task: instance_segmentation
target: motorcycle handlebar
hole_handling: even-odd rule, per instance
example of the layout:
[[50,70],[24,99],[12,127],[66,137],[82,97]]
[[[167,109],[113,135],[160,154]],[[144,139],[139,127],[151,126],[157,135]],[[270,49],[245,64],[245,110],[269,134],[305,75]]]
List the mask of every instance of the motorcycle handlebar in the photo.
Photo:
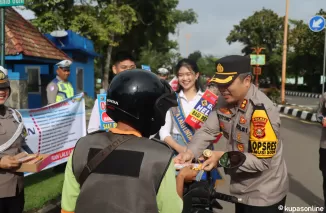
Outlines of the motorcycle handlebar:
[[242,201],[242,199],[241,198],[237,198],[237,197],[221,193],[217,192],[214,189],[211,194],[211,198],[221,200],[228,202],[235,203],[241,203]]

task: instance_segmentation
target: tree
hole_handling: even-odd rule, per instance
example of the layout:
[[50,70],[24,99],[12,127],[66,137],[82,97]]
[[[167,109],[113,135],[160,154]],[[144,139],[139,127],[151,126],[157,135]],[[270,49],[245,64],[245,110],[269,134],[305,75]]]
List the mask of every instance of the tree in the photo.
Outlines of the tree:
[[[320,88],[319,83],[315,84],[320,81],[320,75],[322,74],[324,45],[324,33],[322,32],[317,33],[313,32],[308,28],[307,24],[300,20],[290,20],[290,24],[292,27],[289,34],[289,44],[288,67],[289,75],[293,74],[296,78],[296,84],[298,76],[304,76],[308,87],[311,88],[311,91],[320,92]],[[321,9],[317,14],[320,15],[326,16],[326,12]]]
[[198,50],[194,52],[190,54],[189,54],[188,58],[195,61],[196,63],[201,57],[202,59],[202,55],[200,51]]
[[274,82],[278,82],[278,75],[281,69],[281,54],[283,39],[283,17],[279,17],[276,13],[271,10],[263,8],[262,10],[256,12],[251,16],[247,18],[240,21],[239,25],[235,25],[233,29],[230,33],[226,40],[230,44],[237,42],[243,43],[244,47],[242,51],[245,55],[252,54],[252,47],[261,47],[265,48],[261,54],[266,54],[266,66],[263,67],[263,75],[267,75],[271,77]]
[[[177,42],[169,40],[168,35],[175,32],[176,25],[182,22],[190,24],[196,22],[196,13],[191,9],[183,11],[176,9],[179,0],[153,0],[149,1],[137,0],[132,1],[128,0],[85,0],[78,4],[74,4],[74,0],[26,0],[25,3],[26,8],[34,11],[37,18],[32,23],[43,31],[41,32],[49,32],[59,29],[71,29],[78,32],[94,41],[96,51],[105,57],[101,57],[96,65],[97,69],[101,69],[103,74],[108,72],[110,65],[110,58],[116,51],[123,50],[127,50],[135,53],[139,58],[142,48],[153,49],[159,52],[169,52],[169,50],[177,47]],[[104,80],[102,74],[102,81],[107,82],[106,77]]]
[[201,74],[206,76],[211,77],[215,74],[216,70],[215,67],[215,63],[217,60],[217,58],[215,56],[211,55],[205,55],[204,57],[200,58],[197,62],[198,67],[201,73]]
[[158,68],[163,67],[164,67],[172,71],[173,69],[181,58],[181,57],[180,53],[174,51],[170,51],[166,53],[159,52],[155,50],[143,48],[140,54],[140,61],[139,59],[140,64],[143,64],[150,65],[152,72],[157,72]]

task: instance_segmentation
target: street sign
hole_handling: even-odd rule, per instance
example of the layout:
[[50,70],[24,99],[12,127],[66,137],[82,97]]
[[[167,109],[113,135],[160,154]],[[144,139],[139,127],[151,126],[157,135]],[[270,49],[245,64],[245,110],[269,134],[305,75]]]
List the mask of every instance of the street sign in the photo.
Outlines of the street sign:
[[265,65],[265,55],[263,54],[255,55],[257,54],[251,54],[250,56],[251,60],[250,64],[253,66],[261,66]]
[[23,6],[24,4],[24,0],[0,0],[0,7],[4,7],[17,6]]
[[323,16],[317,15],[313,17],[312,17],[309,22],[309,26],[310,30],[314,32],[318,32],[322,31],[325,27],[325,20]]
[[261,67],[254,67],[253,70],[254,75],[261,75]]
[[146,70],[151,71],[151,70],[150,66],[146,65],[141,65],[143,70]]

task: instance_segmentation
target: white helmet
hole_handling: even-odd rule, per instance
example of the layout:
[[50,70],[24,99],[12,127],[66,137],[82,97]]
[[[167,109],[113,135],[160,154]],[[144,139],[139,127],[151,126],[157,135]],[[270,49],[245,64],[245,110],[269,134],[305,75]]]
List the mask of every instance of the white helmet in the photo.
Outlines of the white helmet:
[[158,71],[159,74],[163,74],[166,75],[170,72],[165,68],[159,68]]

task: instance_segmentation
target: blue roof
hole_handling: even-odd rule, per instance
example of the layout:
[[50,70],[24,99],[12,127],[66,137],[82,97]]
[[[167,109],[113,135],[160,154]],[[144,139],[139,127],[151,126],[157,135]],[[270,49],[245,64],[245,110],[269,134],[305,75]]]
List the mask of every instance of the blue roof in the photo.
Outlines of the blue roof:
[[56,45],[56,46],[62,50],[78,50],[87,54],[96,57],[100,55],[96,53],[94,49],[94,45],[92,41],[70,30],[67,30],[68,35],[64,37],[58,38],[54,37],[49,34],[49,33],[44,35]]

